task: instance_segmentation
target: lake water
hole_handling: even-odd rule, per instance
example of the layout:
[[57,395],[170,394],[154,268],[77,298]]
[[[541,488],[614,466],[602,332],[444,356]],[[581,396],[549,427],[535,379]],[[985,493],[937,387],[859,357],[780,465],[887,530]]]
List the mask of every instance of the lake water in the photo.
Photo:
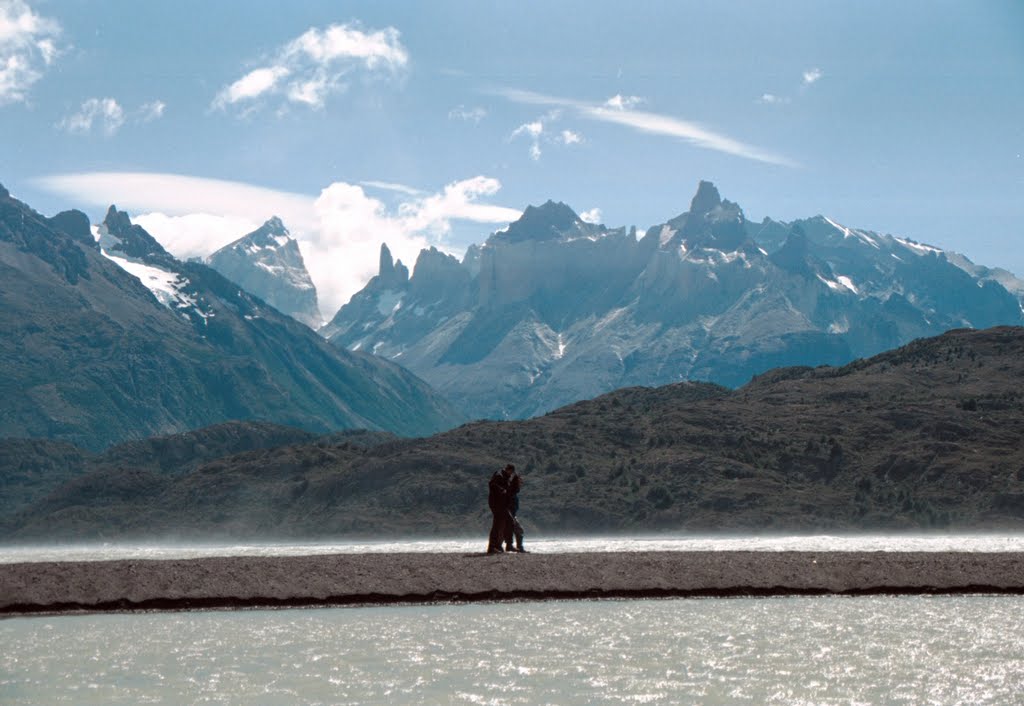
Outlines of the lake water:
[[1024,599],[1017,597],[935,597],[915,596],[552,602],[260,611],[127,614],[21,618],[0,620],[0,702],[4,704],[290,703],[541,704],[644,703],[765,704],[1015,704],[1024,697]]
[[[1016,534],[903,534],[899,535],[727,536],[708,537],[684,536],[553,538],[527,538],[527,548],[536,553],[629,551],[836,551],[840,552],[869,551],[937,552],[942,551],[985,552],[1024,552],[1024,535]],[[219,544],[127,544],[123,543],[28,547],[0,547],[0,563],[47,561],[87,561],[121,559],[181,559],[220,556],[289,556],[345,553],[438,552],[469,553],[486,549],[486,536],[478,539],[358,542]]]

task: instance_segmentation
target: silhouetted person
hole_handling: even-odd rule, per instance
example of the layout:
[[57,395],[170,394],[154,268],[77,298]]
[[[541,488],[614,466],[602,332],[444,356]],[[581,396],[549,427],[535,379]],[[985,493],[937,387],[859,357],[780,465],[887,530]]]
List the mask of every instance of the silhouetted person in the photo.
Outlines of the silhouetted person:
[[[504,531],[505,551],[512,551],[525,552],[523,544],[524,531],[517,518],[519,506],[519,494],[522,484],[521,476],[516,471],[514,465],[510,464],[504,469],[509,473],[508,480],[508,520]],[[516,546],[513,550],[513,535],[516,541]]]
[[502,553],[502,542],[510,519],[509,508],[509,483],[510,473],[507,466],[506,468],[493,474],[489,482],[488,504],[492,514],[492,524],[489,536],[488,553]]

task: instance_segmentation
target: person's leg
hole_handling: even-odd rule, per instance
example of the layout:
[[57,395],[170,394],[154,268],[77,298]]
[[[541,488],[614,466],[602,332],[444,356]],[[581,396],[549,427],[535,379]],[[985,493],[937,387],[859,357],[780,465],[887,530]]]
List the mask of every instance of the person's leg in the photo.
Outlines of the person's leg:
[[492,524],[489,536],[488,552],[500,552],[505,530],[503,519],[505,512],[492,510]]
[[513,515],[508,511],[505,518],[504,535],[505,551],[513,551],[513,529],[515,520]]
[[513,532],[515,536],[517,551],[521,552],[525,552],[524,545],[523,546],[524,532],[523,527],[516,517],[513,517]]

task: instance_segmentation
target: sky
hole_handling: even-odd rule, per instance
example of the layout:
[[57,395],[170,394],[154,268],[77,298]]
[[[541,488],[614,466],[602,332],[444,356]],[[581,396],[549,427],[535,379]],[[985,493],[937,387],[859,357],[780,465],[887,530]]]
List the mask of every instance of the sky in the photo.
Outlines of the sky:
[[381,242],[411,267],[420,248],[432,246],[457,255],[517,217],[524,207],[552,199],[570,204],[585,220],[644,229],[685,211],[700,179],[710,180],[752,220],[788,220],[822,214],[849,226],[889,233],[964,253],[977,263],[1024,273],[1024,4],[1018,0],[863,2],[559,2],[411,2],[263,1],[0,0],[0,184],[45,215],[76,207],[96,221],[115,203],[179,257],[205,256],[278,214],[298,240],[328,318],[376,272]]

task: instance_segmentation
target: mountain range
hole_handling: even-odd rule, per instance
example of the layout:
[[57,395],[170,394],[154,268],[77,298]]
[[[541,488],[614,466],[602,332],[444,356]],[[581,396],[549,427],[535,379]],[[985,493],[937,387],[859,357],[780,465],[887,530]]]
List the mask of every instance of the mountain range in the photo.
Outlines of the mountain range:
[[659,385],[695,379],[735,388],[774,366],[841,364],[954,328],[1024,324],[1024,284],[1007,271],[976,266],[963,256],[902,238],[849,227],[823,216],[793,221],[748,222],[738,204],[722,198],[713,183],[701,181],[687,211],[638,235],[636,231],[586,223],[567,205],[551,201],[527,208],[518,220],[467,251],[461,260],[432,248],[421,251],[412,274],[382,246],[378,274],[320,330],[335,346],[352,351],[368,351],[400,363],[458,404],[472,418],[527,418],[622,387]]
[[253,538],[269,539],[404,536],[479,536],[482,550],[488,524],[487,477],[506,463],[514,462],[524,478],[520,515],[529,538],[544,534],[673,531],[783,531],[1024,529],[1024,409],[1024,327],[1001,327],[980,331],[956,330],[840,367],[773,369],[735,390],[707,383],[682,382],[655,388],[626,388],[525,421],[478,421],[421,440],[358,432],[320,436],[267,424],[237,423],[122,445],[95,455],[59,441],[0,440],[0,463],[18,462],[0,487],[0,536],[18,540]]
[[47,219],[0,189],[0,367],[0,437],[57,438],[94,451],[126,440],[184,431],[228,420],[262,420],[320,432],[359,427],[417,436],[451,427],[461,417],[424,382],[397,365],[372,355],[343,351],[202,263],[178,261],[142,228],[113,206],[95,229],[83,213],[71,210]]

